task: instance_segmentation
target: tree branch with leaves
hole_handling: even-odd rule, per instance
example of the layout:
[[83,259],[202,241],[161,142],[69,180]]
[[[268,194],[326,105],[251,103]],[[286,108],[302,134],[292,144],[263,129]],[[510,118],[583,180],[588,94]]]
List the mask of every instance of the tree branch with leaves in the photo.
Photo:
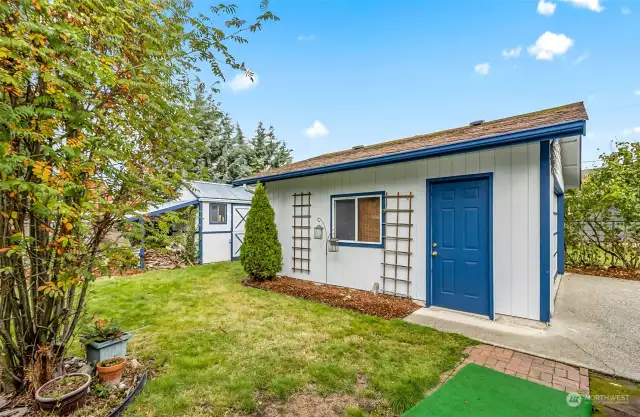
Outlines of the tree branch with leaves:
[[[0,3],[0,348],[2,364],[0,374],[4,388],[33,389],[46,382],[64,354],[85,309],[88,287],[98,274],[108,273],[110,265],[125,258],[124,249],[105,241],[105,236],[117,224],[126,224],[128,217],[174,197],[195,157],[190,144],[194,134],[190,112],[193,79],[203,61],[208,64],[214,75],[224,80],[223,69],[250,71],[229,52],[229,43],[246,43],[243,33],[259,31],[266,22],[278,20],[263,0],[259,16],[250,22],[238,18],[236,5],[218,5],[210,9],[210,15],[194,14],[189,0],[132,0],[89,2],[78,0],[11,0]],[[212,24],[214,18],[225,18],[224,28]],[[142,233],[143,223],[127,226]]]

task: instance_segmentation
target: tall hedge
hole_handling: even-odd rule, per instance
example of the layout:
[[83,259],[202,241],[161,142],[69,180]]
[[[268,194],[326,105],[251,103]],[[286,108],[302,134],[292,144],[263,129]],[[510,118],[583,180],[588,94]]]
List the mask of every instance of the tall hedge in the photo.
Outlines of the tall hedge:
[[269,202],[267,194],[262,184],[258,183],[253,196],[251,206],[247,216],[244,240],[240,253],[240,259],[245,271],[251,279],[260,281],[273,279],[282,268],[282,250],[275,222],[275,213]]

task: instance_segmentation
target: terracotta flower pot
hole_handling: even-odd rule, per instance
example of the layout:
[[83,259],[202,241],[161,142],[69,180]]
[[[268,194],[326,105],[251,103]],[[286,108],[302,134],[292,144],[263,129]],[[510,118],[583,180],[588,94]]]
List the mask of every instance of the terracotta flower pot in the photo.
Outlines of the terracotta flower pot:
[[[126,359],[123,357],[119,357],[115,358],[109,359],[99,362],[96,367],[99,379],[101,383],[110,383],[114,385],[118,384],[121,378],[124,367],[126,363]],[[117,361],[115,360],[120,360],[120,362],[112,365],[108,362]]]
[[[91,376],[84,373],[72,373],[53,379],[42,386],[35,392],[36,401],[41,409],[47,411],[53,411],[57,414],[62,416],[70,414],[78,408],[84,405],[91,381]],[[78,388],[70,392],[52,397],[51,394],[47,394],[48,388],[52,386],[56,381],[73,376],[80,376],[86,378],[86,382]]]

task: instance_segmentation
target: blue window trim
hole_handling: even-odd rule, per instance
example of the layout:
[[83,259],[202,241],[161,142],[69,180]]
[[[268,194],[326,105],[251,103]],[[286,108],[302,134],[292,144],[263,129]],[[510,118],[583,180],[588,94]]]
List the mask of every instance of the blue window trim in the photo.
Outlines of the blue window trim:
[[262,182],[278,180],[290,178],[301,177],[368,167],[422,159],[435,156],[441,156],[474,151],[490,149],[524,143],[547,141],[569,136],[584,135],[586,130],[586,120],[577,120],[576,121],[499,135],[473,139],[450,144],[396,153],[389,155],[319,167],[312,168],[278,174],[237,180],[233,182],[234,186],[246,184],[255,184],[258,180]]
[[494,307],[494,293],[493,286],[494,286],[493,253],[493,172],[436,178],[426,179],[426,228],[427,244],[425,256],[427,260],[427,265],[426,278],[427,282],[426,305],[427,308],[432,305],[433,293],[431,272],[432,266],[432,258],[430,253],[433,242],[431,232],[431,220],[432,194],[431,190],[433,184],[447,182],[456,182],[481,179],[488,179],[489,221],[489,240],[488,244],[489,250],[489,316],[490,320],[495,320]]
[[550,227],[550,142],[546,140],[540,143],[540,155],[539,159],[540,175],[540,269],[540,321],[545,323],[550,321],[550,287],[551,283],[550,270],[550,239],[551,241]]
[[[333,230],[333,215],[334,199],[339,198],[374,196],[379,196],[381,200],[381,243],[350,242],[337,241],[339,246],[352,247],[382,248],[384,248],[385,224],[385,210],[386,202],[384,197],[385,191],[375,191],[371,192],[354,193],[330,195],[330,226],[329,235]],[[359,227],[356,223],[355,228]]]
[[238,260],[239,256],[234,258],[233,253],[234,255],[234,249],[233,245],[234,241],[233,228],[235,227],[234,220],[234,212],[235,207],[240,206],[251,206],[251,204],[243,203],[232,203],[231,206],[231,225],[232,231],[229,233],[232,233],[231,239],[230,252],[230,259],[233,260]]
[[[216,202],[208,202],[209,206],[208,208],[209,212],[209,224],[227,224],[228,215],[227,212],[227,207],[228,203]],[[211,213],[212,207],[213,206],[224,206],[225,208],[225,218],[223,222],[212,221]]]

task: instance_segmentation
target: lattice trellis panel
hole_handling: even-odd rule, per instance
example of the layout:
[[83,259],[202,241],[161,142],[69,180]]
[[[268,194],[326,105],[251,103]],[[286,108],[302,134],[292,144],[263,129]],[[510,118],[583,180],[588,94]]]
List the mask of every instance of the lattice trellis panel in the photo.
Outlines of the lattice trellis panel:
[[292,255],[293,265],[292,270],[295,271],[310,273],[310,258],[311,228],[310,224],[311,218],[311,192],[307,193],[293,193],[293,240]]
[[413,194],[403,195],[399,193],[392,195],[385,193],[384,225],[383,234],[384,240],[381,285],[381,292],[388,294],[405,297],[410,295],[411,276],[412,234],[412,206]]

